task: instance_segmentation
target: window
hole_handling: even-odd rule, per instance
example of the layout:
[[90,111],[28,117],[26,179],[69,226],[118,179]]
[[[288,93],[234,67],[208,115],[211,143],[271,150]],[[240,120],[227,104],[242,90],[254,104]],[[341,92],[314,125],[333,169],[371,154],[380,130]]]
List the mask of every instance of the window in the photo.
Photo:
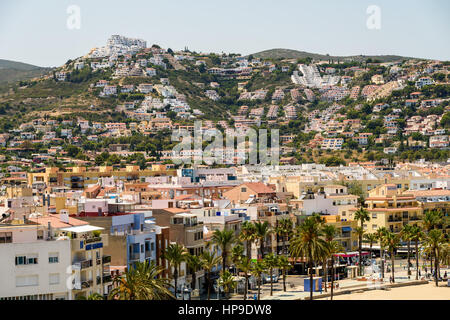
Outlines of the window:
[[59,277],[59,273],[51,273],[53,274],[49,274],[49,284],[52,285],[59,284],[60,280]]
[[38,230],[37,233],[37,240],[43,240],[44,236],[44,231],[42,230]]
[[373,230],[376,230],[378,228],[376,224],[373,224],[372,227]]
[[377,214],[376,213],[372,213],[372,218],[377,218]]
[[246,187],[242,187],[241,190],[241,192],[247,192],[247,191]]
[[49,263],[58,263],[59,261],[59,254],[57,253],[49,253]]
[[36,286],[38,285],[38,275],[29,275],[27,276],[17,276],[16,279],[16,287]]
[[12,232],[0,232],[0,243],[12,243]]
[[26,256],[16,256],[15,259],[15,265],[25,265],[26,263]]

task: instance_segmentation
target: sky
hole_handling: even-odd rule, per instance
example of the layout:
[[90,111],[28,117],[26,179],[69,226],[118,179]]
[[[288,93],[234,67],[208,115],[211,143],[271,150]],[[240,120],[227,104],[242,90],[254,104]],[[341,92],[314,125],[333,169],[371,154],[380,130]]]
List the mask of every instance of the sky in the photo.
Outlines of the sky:
[[[446,0],[316,0],[312,1],[294,0],[158,0],[128,0],[124,1],[108,0],[44,0],[40,1],[22,0],[0,0],[0,59],[13,60],[48,67],[60,66],[68,60],[84,55],[92,48],[105,45],[110,35],[117,34],[146,40],[148,45],[157,44],[164,48],[179,50],[187,47],[196,52],[239,53],[244,55],[274,48],[284,48],[330,55],[374,55],[389,54],[432,59],[450,60],[450,1]],[[66,12],[72,4],[80,9],[79,28],[68,28],[66,21],[73,22],[74,12]],[[367,10],[370,5],[377,6],[379,14]],[[368,28],[367,20],[372,25],[380,28]]]

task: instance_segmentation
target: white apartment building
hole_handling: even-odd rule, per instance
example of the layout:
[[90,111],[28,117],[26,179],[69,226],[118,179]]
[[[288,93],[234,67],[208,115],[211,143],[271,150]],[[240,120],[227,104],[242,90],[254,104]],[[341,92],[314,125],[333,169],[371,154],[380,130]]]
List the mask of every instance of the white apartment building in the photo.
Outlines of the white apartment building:
[[0,254],[2,263],[0,265],[0,300],[45,300],[70,299],[70,291],[66,283],[69,276],[67,272],[68,268],[71,264],[70,249],[70,240],[65,237],[54,237],[51,230],[41,225],[22,220],[20,224],[0,223]]

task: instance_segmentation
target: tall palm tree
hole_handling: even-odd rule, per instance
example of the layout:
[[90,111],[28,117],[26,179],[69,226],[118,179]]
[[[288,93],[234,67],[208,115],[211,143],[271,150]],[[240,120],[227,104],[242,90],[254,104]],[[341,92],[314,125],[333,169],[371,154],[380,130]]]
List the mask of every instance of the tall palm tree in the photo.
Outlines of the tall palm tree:
[[244,273],[245,281],[244,296],[244,300],[248,299],[247,298],[248,291],[249,275],[251,271],[252,265],[250,257],[242,256],[238,263],[238,269],[242,271]]
[[196,274],[202,267],[202,262],[199,256],[188,253],[185,254],[185,259],[186,263],[191,271],[192,277],[191,286],[193,291],[194,290],[196,289]]
[[407,265],[408,265],[407,269],[408,279],[410,279],[411,272],[410,267],[410,250],[411,244],[412,232],[413,226],[408,224],[406,225],[404,225],[400,233],[400,236],[402,240],[407,242],[407,251],[408,249],[407,256]]
[[366,233],[368,234],[364,234],[364,239],[369,242],[370,252],[370,254],[372,254],[372,250],[373,244],[374,243],[377,241],[377,235],[374,233]]
[[223,271],[222,271],[220,276],[217,281],[217,285],[218,287],[222,286],[224,289],[225,294],[228,296],[230,295],[230,291],[236,287],[236,282],[234,279],[233,275],[227,270]]
[[283,282],[283,291],[286,292],[286,281],[287,271],[291,269],[292,267],[292,265],[287,257],[283,255],[279,255],[281,256],[277,256],[277,267],[282,270]]
[[387,248],[389,252],[391,257],[392,271],[392,280],[394,284],[395,282],[395,270],[394,266],[395,262],[395,251],[397,248],[400,242],[400,236],[391,232],[389,232],[385,234],[384,239],[385,245]]
[[307,259],[310,272],[310,300],[313,300],[313,291],[312,287],[313,281],[313,265],[314,261],[320,261],[325,249],[325,241],[320,238],[321,234],[321,225],[315,217],[307,217],[297,228],[296,233],[290,242],[290,253],[293,258],[305,257]]
[[423,237],[423,233],[420,227],[416,225],[413,225],[410,231],[410,240],[415,242],[415,246],[416,270],[416,280],[420,279],[419,278],[419,245],[418,247],[419,242],[422,238]]
[[[358,269],[359,271],[358,273],[361,277],[362,273],[362,265],[361,260],[360,258],[362,253],[362,249],[361,242],[359,242],[359,247],[358,252],[359,250],[358,263]],[[357,226],[354,230],[354,232],[358,235],[358,239],[363,239],[365,232],[364,228],[359,226]]]
[[212,237],[211,241],[219,247],[221,251],[222,261],[222,270],[226,270],[226,265],[228,254],[230,250],[231,244],[235,241],[234,232],[235,231],[231,230],[224,229],[223,231],[219,230],[215,230],[212,236]]
[[257,299],[260,300],[260,290],[262,279],[262,273],[264,273],[267,269],[264,262],[262,261],[257,261],[253,263],[252,262],[252,267],[251,271],[252,275],[256,277],[257,281],[258,291]]
[[[443,216],[441,211],[436,209],[437,210],[429,210],[425,212],[423,219],[423,225],[428,235],[431,230],[435,229],[438,225],[442,223],[443,219]],[[431,254],[430,257],[430,264],[431,264],[430,268],[432,271],[433,267],[433,254]]]
[[268,222],[264,221],[265,222],[256,222],[254,223],[255,227],[255,236],[259,243],[260,247],[260,254],[262,259],[264,259],[264,253],[265,243],[266,239],[271,233],[272,232]]
[[289,218],[284,218],[279,220],[278,219],[275,229],[276,234],[282,238],[282,244],[283,242],[282,249],[282,254],[286,255],[287,254],[286,249],[286,243],[288,239],[292,234],[293,230],[293,223],[291,219]]
[[201,256],[202,266],[206,273],[207,283],[207,299],[210,300],[211,279],[211,275],[212,269],[220,263],[221,258],[220,256],[216,256],[216,252],[214,251],[212,252],[207,250],[203,252]]
[[277,268],[278,264],[277,256],[276,256],[272,253],[270,253],[264,257],[264,262],[267,267],[269,271],[270,281],[270,296],[274,295],[273,294],[273,269],[276,268]]
[[[334,240],[335,237],[337,233],[337,228],[333,225],[323,225],[322,230],[325,242],[328,243]],[[324,272],[324,278],[325,292],[327,292],[328,272],[328,259],[330,258],[329,254],[324,254],[324,260],[322,264]]]
[[442,245],[446,242],[444,235],[441,230],[435,229],[434,229],[430,231],[425,239],[425,241],[424,245],[430,250],[435,262],[434,270],[435,274],[435,283],[437,287],[438,285],[438,280],[439,276],[438,271],[438,267],[440,259],[439,250]]
[[177,243],[172,243],[168,245],[163,253],[163,257],[168,261],[170,268],[174,268],[173,274],[174,282],[175,296],[177,295],[178,287],[178,283],[179,269],[182,262],[185,261],[186,253],[186,249],[181,245]]
[[331,280],[331,291],[330,295],[331,301],[333,298],[334,287],[335,275],[335,268],[334,264],[335,260],[334,259],[336,254],[343,251],[344,249],[339,242],[335,241],[331,241],[326,243],[326,250],[331,259],[331,271],[332,275]]
[[251,250],[252,242],[256,240],[256,229],[254,224],[248,221],[244,221],[241,226],[241,230],[239,236],[240,240],[245,242],[246,248],[246,254],[250,259],[251,257]]
[[384,272],[385,268],[384,263],[384,255],[385,251],[384,242],[384,237],[387,232],[388,232],[387,228],[383,227],[379,227],[375,233],[378,241],[380,245],[380,250],[381,270],[381,278],[384,279]]
[[148,262],[143,263],[137,262],[135,268],[127,271],[124,275],[114,277],[113,283],[114,287],[109,294],[109,299],[128,300],[163,300],[176,299],[170,290],[171,285],[169,280],[160,276],[164,269],[161,267],[157,267],[153,261],[150,265]]
[[[360,222],[360,227],[363,231],[364,229],[364,222],[369,221],[370,221],[370,217],[369,213],[365,208],[361,207],[355,212],[354,217],[354,219]],[[358,256],[359,272],[360,276],[363,275],[363,270],[361,254],[362,256],[362,245],[363,233],[365,232],[360,232],[359,234],[358,232],[359,238],[359,258]]]
[[244,248],[242,244],[240,243],[236,243],[238,244],[234,245],[231,251],[231,259],[233,264],[236,270],[236,267],[239,262],[244,255]]

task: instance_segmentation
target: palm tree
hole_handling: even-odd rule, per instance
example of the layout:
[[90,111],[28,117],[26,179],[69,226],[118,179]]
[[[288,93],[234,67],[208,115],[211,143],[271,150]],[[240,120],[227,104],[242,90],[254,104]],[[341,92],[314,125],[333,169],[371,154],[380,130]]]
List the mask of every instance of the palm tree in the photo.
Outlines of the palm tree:
[[289,218],[284,218],[277,221],[277,225],[275,229],[276,234],[282,238],[282,244],[283,242],[282,249],[282,254],[287,254],[286,249],[286,243],[288,239],[292,234],[293,228],[293,223],[291,219]]
[[234,231],[232,230],[228,230],[224,229],[223,231],[219,230],[215,230],[212,236],[212,237],[211,241],[219,247],[221,251],[222,261],[222,270],[226,270],[226,263],[231,244],[234,242]]
[[360,276],[363,275],[362,261],[361,257],[362,253],[362,242],[364,230],[364,222],[369,221],[370,221],[370,217],[369,213],[365,208],[361,207],[354,213],[354,218],[356,221],[360,221],[360,227],[363,231],[358,233],[359,237],[359,258],[358,256],[359,272]]
[[168,245],[163,253],[163,257],[168,261],[170,267],[174,269],[173,274],[174,282],[175,296],[177,295],[178,287],[178,281],[179,269],[182,262],[185,261],[186,253],[186,249],[181,245],[177,243],[172,243]]
[[258,294],[257,296],[259,301],[260,299],[260,290],[262,279],[262,273],[264,273],[267,269],[264,262],[262,261],[257,261],[253,263],[252,262],[252,267],[251,271],[252,275],[256,277],[257,281],[258,290]]
[[277,257],[272,253],[270,253],[264,258],[264,262],[267,267],[269,271],[270,281],[270,296],[274,295],[273,294],[273,269],[277,267],[278,266],[278,262]]
[[[431,230],[437,228],[435,227],[442,223],[443,218],[442,213],[440,210],[430,210],[425,212],[425,214],[423,218],[423,225],[427,233],[428,234]],[[431,267],[430,265],[431,271],[433,268],[433,254],[431,254],[430,257],[430,261]]]
[[439,279],[438,271],[438,267],[440,259],[439,250],[446,241],[444,235],[441,230],[435,229],[434,229],[430,231],[425,239],[425,243],[424,244],[431,252],[432,257],[434,258],[435,264],[435,283],[437,287],[438,285],[438,277]]
[[372,250],[373,244],[374,243],[377,241],[377,235],[374,233],[367,233],[369,234],[364,234],[364,239],[369,242],[370,250],[370,254],[372,254]]
[[376,237],[380,245],[380,251],[381,269],[382,279],[384,279],[384,268],[385,270],[384,261],[384,251],[385,253],[384,244],[384,238],[385,234],[389,231],[384,227],[379,227],[381,228],[378,228],[376,232],[375,231]]
[[207,279],[207,299],[210,300],[211,279],[211,273],[212,269],[220,263],[221,258],[220,256],[216,256],[216,252],[204,251],[201,256],[202,266],[206,273]]
[[320,238],[321,234],[321,225],[315,217],[307,217],[297,228],[296,233],[290,242],[290,253],[292,257],[296,259],[302,257],[307,257],[310,274],[310,300],[313,300],[313,293],[312,289],[313,279],[313,264],[315,260],[320,261],[325,249],[325,241]]
[[[361,239],[364,237],[365,231],[363,227],[357,226],[354,230],[357,235],[359,240],[362,241]],[[359,243],[359,249],[358,266],[359,274],[361,277],[362,273],[362,265],[361,260],[360,258],[362,253],[361,251],[362,249],[361,242],[360,242]]]
[[164,269],[161,267],[157,267],[153,261],[150,265],[148,262],[142,263],[137,261],[135,268],[129,270],[123,275],[114,277],[113,283],[114,287],[109,294],[110,299],[127,300],[163,300],[176,299],[170,290],[171,285],[169,280],[160,276]]
[[239,262],[244,255],[244,248],[242,244],[241,243],[237,243],[237,244],[233,246],[231,253],[231,258],[232,262],[236,270],[236,267]]
[[202,262],[199,256],[191,254],[187,252],[186,252],[185,256],[185,260],[187,265],[191,271],[192,275],[192,279],[191,284],[192,290],[196,290],[196,272],[198,272],[202,267]]
[[271,234],[271,230],[268,222],[264,221],[265,222],[256,222],[254,223],[255,227],[255,236],[258,241],[260,246],[260,250],[261,258],[264,259],[264,250],[266,237]]
[[334,258],[336,254],[344,250],[344,249],[339,242],[335,241],[331,241],[326,243],[326,250],[331,259],[331,270],[332,274],[331,281],[331,292],[330,297],[332,301],[333,298],[334,287],[335,273]]
[[391,232],[389,232],[385,234],[384,239],[385,244],[388,249],[389,252],[391,257],[392,271],[392,280],[394,284],[395,282],[395,272],[394,268],[395,258],[395,252],[394,252],[398,246],[400,242],[400,236],[395,234]]
[[246,254],[250,259],[251,257],[251,248],[252,242],[256,240],[256,228],[254,224],[248,221],[244,221],[241,226],[241,230],[239,236],[240,240],[245,242],[246,246]]
[[249,274],[251,271],[252,265],[250,257],[242,256],[238,263],[238,269],[244,272],[245,281],[244,296],[244,300],[248,299],[247,298],[248,290]]
[[100,294],[95,292],[88,296],[87,300],[105,300],[105,298]]
[[226,295],[229,296],[231,290],[235,288],[236,286],[236,282],[234,279],[233,275],[227,270],[223,271],[225,272],[221,272],[221,274],[217,281],[217,285],[218,287],[222,286]]
[[418,245],[420,240],[422,239],[423,235],[422,231],[420,227],[416,225],[413,225],[410,231],[410,241],[414,241],[415,243],[416,264],[416,280],[420,279],[419,278],[419,254]]
[[[337,228],[333,225],[323,225],[322,230],[326,243],[332,242],[337,233]],[[324,272],[324,277],[325,281],[324,282],[325,288],[325,292],[327,292],[328,271],[328,259],[330,258],[328,254],[325,254],[323,264],[322,264]]]
[[408,249],[407,256],[407,261],[408,267],[407,269],[408,279],[410,279],[411,272],[410,267],[410,250],[411,244],[412,230],[413,226],[408,224],[406,225],[404,225],[400,233],[401,238],[402,240],[407,242],[407,251]]
[[292,266],[287,257],[283,255],[281,255],[277,257],[277,267],[282,270],[283,282],[283,291],[286,292],[286,281],[287,271],[292,268]]

